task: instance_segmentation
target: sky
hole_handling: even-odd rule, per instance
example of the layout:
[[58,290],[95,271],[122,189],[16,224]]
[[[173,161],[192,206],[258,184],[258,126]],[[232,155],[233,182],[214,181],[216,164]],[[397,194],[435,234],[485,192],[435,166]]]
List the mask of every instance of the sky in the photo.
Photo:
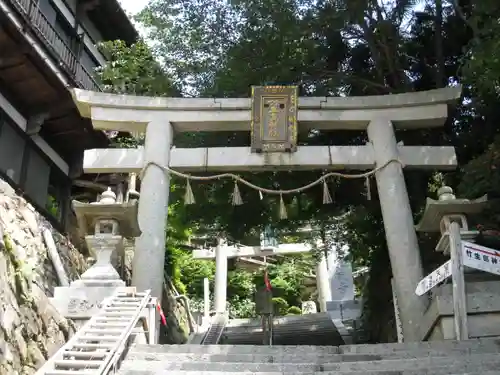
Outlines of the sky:
[[[119,1],[124,9],[127,13],[136,14],[146,6],[148,2],[148,0],[119,0]],[[415,8],[417,10],[421,10],[423,9],[425,5],[425,1],[420,1]],[[382,3],[384,2],[383,0]]]
[[124,9],[127,13],[136,14],[146,6],[148,2],[148,0],[119,0],[119,1]]

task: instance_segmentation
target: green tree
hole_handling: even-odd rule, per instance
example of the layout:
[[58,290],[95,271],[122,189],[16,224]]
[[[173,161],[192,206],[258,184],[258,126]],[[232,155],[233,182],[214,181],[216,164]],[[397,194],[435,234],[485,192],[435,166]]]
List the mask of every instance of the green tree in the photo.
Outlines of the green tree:
[[474,83],[476,89],[485,95],[500,95],[500,42],[497,37],[500,31],[500,26],[497,19],[500,15],[500,4],[493,0],[487,0],[481,1],[475,0],[464,6],[457,1],[455,4],[457,12],[473,37],[470,42],[466,47],[466,52],[463,57],[464,65],[464,74],[467,79]]
[[120,40],[101,42],[98,49],[109,59],[110,63],[106,64],[102,67],[97,68],[97,73],[100,80],[104,86],[104,91],[122,94],[122,93],[149,96],[179,96],[179,91],[173,81],[157,62],[151,52],[150,48],[142,41],[136,43],[129,46],[124,42]]

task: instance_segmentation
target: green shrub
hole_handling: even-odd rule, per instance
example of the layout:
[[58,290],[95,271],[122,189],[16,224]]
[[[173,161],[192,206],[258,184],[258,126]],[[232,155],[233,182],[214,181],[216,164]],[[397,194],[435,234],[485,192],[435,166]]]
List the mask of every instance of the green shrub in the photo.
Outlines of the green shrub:
[[294,306],[290,306],[287,311],[287,315],[301,315],[302,312],[300,307]]
[[272,298],[274,314],[280,316],[286,315],[288,308],[288,304],[285,299],[284,299],[280,297],[276,297]]

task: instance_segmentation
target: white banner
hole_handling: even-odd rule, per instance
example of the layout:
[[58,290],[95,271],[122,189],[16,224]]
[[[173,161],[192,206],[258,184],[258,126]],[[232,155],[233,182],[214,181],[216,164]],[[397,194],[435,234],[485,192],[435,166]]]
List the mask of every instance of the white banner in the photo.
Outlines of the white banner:
[[417,285],[415,292],[418,296],[422,296],[430,290],[451,276],[452,272],[451,265],[451,260],[449,260],[421,280]]
[[495,250],[466,241],[462,241],[462,252],[463,262],[464,266],[487,272],[498,275],[500,275],[500,251]]

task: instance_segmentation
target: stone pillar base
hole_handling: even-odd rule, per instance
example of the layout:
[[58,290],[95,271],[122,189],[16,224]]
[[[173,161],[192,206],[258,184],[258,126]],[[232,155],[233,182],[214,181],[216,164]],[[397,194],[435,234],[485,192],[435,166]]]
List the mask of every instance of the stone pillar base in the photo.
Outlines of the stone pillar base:
[[[482,281],[471,281],[466,281],[466,297],[468,330],[470,338],[491,337],[495,337],[500,336],[500,296],[499,281],[486,280]],[[452,288],[451,284],[447,284],[435,288],[433,298],[422,320],[421,328],[422,328],[421,334],[422,340],[427,341],[455,340],[454,324],[453,317],[453,309]]]
[[117,288],[125,287],[123,280],[121,285],[93,286],[85,286],[74,282],[71,287],[56,287],[54,291],[54,297],[50,299],[52,304],[56,307],[60,314],[69,319],[76,320],[85,320],[89,319],[101,309],[103,300],[109,297],[115,292]]

